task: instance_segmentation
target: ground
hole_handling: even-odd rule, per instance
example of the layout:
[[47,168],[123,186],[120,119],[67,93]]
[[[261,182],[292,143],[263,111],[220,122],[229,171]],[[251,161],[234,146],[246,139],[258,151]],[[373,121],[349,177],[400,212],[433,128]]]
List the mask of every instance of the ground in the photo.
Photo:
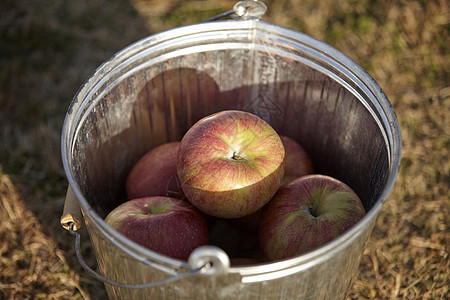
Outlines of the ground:
[[[59,225],[67,183],[61,163],[60,138],[64,116],[71,99],[86,78],[104,61],[117,51],[142,37],[178,26],[199,22],[231,8],[236,1],[222,0],[165,1],[149,0],[89,0],[47,1],[5,0],[0,3],[0,237],[0,299],[101,299],[105,297],[103,285],[83,272],[75,256],[72,236]],[[267,1],[268,11],[263,20],[304,32],[335,47],[352,58],[372,75],[386,93],[396,112],[401,128],[403,149],[401,168],[394,188],[377,220],[348,299],[448,299],[449,269],[450,131],[450,9],[447,1],[405,0],[283,0]],[[88,240],[82,240],[82,252],[90,266],[95,266],[95,259]]]

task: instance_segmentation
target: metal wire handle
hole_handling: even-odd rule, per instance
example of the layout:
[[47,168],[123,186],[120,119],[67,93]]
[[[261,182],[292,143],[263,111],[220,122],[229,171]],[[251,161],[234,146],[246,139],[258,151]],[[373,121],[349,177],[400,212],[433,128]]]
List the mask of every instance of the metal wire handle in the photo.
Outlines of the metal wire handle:
[[103,282],[118,287],[135,289],[142,288],[147,288],[179,280],[185,277],[203,274],[207,272],[211,267],[211,263],[206,263],[199,267],[193,269],[189,271],[172,276],[158,281],[140,284],[129,284],[117,282],[109,279],[96,272],[96,271],[90,268],[82,257],[80,249],[80,233],[74,229],[75,224],[71,223],[69,226],[69,232],[73,235],[75,235],[75,247],[76,255],[83,269],[87,271],[90,275]]
[[206,20],[206,22],[219,20],[219,19],[230,16],[230,15],[234,13],[234,10],[232,9],[230,10],[229,10],[223,13],[217,15]]

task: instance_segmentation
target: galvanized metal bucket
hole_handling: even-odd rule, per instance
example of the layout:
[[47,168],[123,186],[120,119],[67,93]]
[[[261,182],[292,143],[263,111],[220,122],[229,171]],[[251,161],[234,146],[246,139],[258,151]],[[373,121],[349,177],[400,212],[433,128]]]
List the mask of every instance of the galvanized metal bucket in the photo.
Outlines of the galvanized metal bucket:
[[[95,251],[99,268],[105,278],[107,292],[112,299],[343,299],[347,294],[357,270],[365,246],[381,208],[393,186],[399,168],[401,153],[401,139],[397,119],[387,98],[375,81],[356,63],[334,48],[305,34],[251,18],[247,20],[234,20],[211,22],[180,27],[148,37],[122,50],[96,70],[77,93],[67,112],[62,135],[63,164],[70,186],[62,225],[76,233],[78,243],[81,220],[76,211],[80,208]],[[116,232],[103,221],[106,213],[125,200],[124,181],[132,165],[148,150],[163,143],[180,139],[190,126],[203,116],[225,109],[237,109],[255,113],[271,124],[279,133],[292,137],[302,144],[311,156],[317,173],[331,175],[344,181],[358,193],[368,214],[348,232],[318,249],[300,256],[280,261],[243,266],[230,266],[227,254],[215,247],[200,248],[192,254],[188,262],[169,258],[142,247]]]

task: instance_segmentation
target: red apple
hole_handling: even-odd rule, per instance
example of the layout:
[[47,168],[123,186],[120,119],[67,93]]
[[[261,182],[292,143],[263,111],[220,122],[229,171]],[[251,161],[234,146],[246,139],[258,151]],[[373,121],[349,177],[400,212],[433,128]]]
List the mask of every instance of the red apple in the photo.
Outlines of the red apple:
[[285,153],[280,137],[270,125],[256,115],[243,111],[229,110],[219,112],[201,119],[190,128],[182,139],[178,153],[177,172],[184,194],[191,203],[206,214],[223,218],[238,218],[255,212],[267,203],[272,197],[280,185],[283,177]]
[[302,176],[312,174],[313,172],[313,165],[311,160],[308,154],[304,149],[298,142],[291,138],[286,136],[280,135],[282,141],[285,149],[286,154],[285,167],[285,172],[284,176],[283,183],[284,184],[292,180]]
[[281,187],[270,202],[263,209],[259,231],[260,244],[262,249],[269,260],[277,260],[292,257],[314,249],[334,239],[349,229],[366,214],[362,203],[354,191],[343,182],[328,176],[315,174],[300,177]]
[[176,166],[177,158],[177,154],[180,142],[172,142],[164,144],[152,149],[143,156],[133,167],[128,175],[126,182],[126,190],[128,199],[133,199],[152,196],[165,196],[179,198],[183,198],[183,193],[177,178]]
[[183,260],[187,260],[191,252],[198,247],[209,244],[207,225],[200,212],[187,201],[175,198],[156,196],[130,200],[117,207],[106,216],[105,222],[122,234],[137,243],[149,249],[171,257]]

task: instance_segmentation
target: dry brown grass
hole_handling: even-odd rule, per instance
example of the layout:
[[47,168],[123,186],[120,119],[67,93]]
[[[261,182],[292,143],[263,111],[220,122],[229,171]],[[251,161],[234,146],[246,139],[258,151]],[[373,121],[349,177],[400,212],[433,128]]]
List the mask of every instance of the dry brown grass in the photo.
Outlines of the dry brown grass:
[[[203,20],[232,7],[235,1],[226,0],[212,1],[146,0],[116,1],[95,0],[65,1],[17,1],[8,0],[0,2],[0,238],[0,299],[40,299],[105,298],[105,292],[101,284],[87,276],[74,257],[72,237],[58,225],[67,183],[61,165],[59,143],[62,121],[70,100],[80,85],[95,68],[113,53],[141,37],[166,29]],[[370,73],[386,92],[398,116],[403,136],[403,158],[399,176],[390,198],[384,206],[366,250],[349,299],[447,299],[449,295],[449,255],[450,113],[450,9],[447,1],[337,0],[278,0],[265,2],[270,8],[264,20],[305,32],[334,46],[353,58]],[[96,264],[87,241],[82,250],[90,265]]]
[[2,243],[0,250],[0,267],[1,273],[0,296],[16,299],[25,299],[34,297],[55,299],[64,298],[74,298],[80,295],[85,297],[86,293],[80,285],[80,275],[72,270],[66,261],[64,251],[58,248],[54,240],[44,234],[43,226],[32,212],[26,207],[13,183],[7,175],[3,175],[0,179],[0,196],[1,200],[0,213],[2,224],[0,232]]

